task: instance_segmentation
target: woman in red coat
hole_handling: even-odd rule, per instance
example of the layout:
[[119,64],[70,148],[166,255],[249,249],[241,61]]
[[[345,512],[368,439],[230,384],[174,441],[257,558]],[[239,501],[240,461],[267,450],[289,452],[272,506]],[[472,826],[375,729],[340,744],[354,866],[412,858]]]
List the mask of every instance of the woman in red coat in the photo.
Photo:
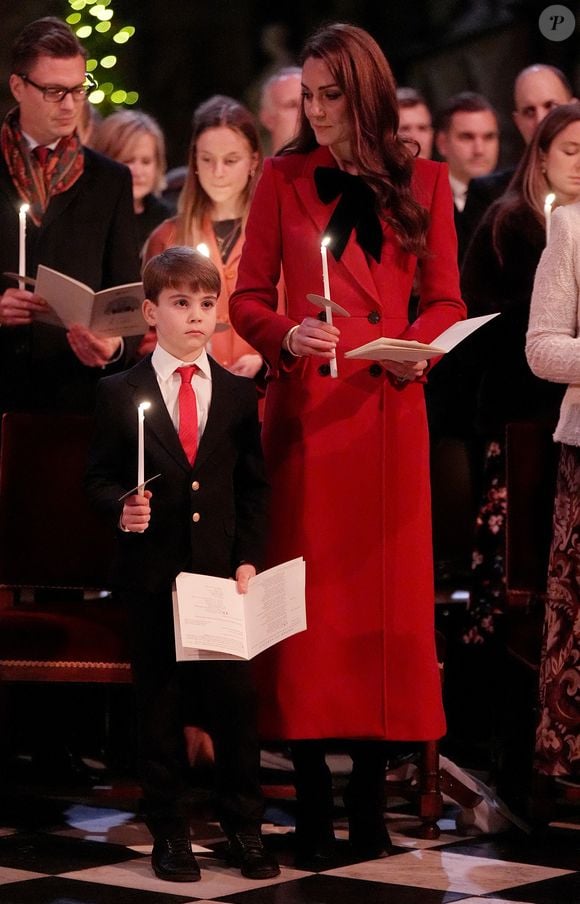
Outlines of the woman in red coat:
[[[263,730],[267,737],[290,739],[292,743],[298,800],[297,846],[302,855],[328,855],[332,844],[332,794],[322,739],[352,739],[353,773],[346,797],[351,843],[363,856],[376,856],[390,849],[381,806],[386,739],[421,740],[441,737],[445,727],[435,650],[428,442],[422,380],[428,364],[346,359],[344,352],[383,336],[430,341],[466,313],[459,294],[451,195],[445,165],[417,159],[397,136],[398,118],[394,79],[380,48],[366,32],[353,26],[337,24],[322,29],[309,40],[303,54],[303,106],[298,137],[265,166],[250,213],[236,291],[231,299],[231,318],[236,330],[261,353],[270,368],[262,437],[273,490],[270,564],[301,555],[306,559],[308,630],[275,647],[262,658]],[[332,299],[350,312],[350,318],[336,317],[334,327],[320,321],[306,294],[323,294],[321,239],[330,235],[329,276]],[[418,259],[421,267],[421,299],[418,318],[409,326],[407,309]],[[287,315],[276,313],[276,286],[282,266],[287,290]],[[329,360],[336,350],[339,377],[330,376]]]

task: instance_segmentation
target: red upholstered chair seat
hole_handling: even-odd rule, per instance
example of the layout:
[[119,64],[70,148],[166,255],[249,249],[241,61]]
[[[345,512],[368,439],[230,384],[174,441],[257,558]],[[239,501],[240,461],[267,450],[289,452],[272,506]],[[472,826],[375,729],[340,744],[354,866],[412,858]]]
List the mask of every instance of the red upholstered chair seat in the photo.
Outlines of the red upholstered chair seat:
[[13,592],[3,594],[0,610],[0,680],[130,682],[129,654],[123,612],[111,597],[98,595],[108,588],[114,532],[90,508],[82,485],[92,427],[91,419],[85,416],[11,413],[3,416],[0,456],[0,586]]
[[79,668],[103,672],[114,669],[121,673],[126,673],[126,681],[130,678],[128,664],[129,657],[123,615],[119,608],[106,599],[93,602],[80,602],[69,605],[53,605],[50,610],[41,610],[12,609],[0,611],[0,678],[7,677],[12,673],[35,668],[54,669],[53,680],[70,680],[70,671]]

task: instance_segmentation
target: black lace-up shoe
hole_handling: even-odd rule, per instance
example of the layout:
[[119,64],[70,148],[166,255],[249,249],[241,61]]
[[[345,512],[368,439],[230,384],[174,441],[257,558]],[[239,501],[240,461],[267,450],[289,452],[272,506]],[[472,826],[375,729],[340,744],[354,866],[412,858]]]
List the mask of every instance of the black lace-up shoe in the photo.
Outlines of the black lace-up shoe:
[[159,838],[155,840],[152,853],[152,868],[158,878],[165,880],[179,882],[195,882],[201,879],[200,869],[191,849],[191,844],[188,837],[180,835],[175,837],[167,838]]
[[277,861],[274,856],[265,851],[260,833],[237,833],[229,836],[228,835],[229,845],[228,859],[235,865],[239,867],[244,877],[257,880],[273,878],[280,874],[280,869]]

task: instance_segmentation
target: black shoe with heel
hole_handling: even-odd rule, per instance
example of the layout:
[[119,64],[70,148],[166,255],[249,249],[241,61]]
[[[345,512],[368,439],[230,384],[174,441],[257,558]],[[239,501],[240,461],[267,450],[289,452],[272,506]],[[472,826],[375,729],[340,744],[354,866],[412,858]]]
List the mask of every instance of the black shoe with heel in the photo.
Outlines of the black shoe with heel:
[[357,857],[367,860],[389,856],[392,852],[393,846],[384,820],[383,809],[383,797],[380,793],[373,796],[365,795],[356,795],[350,786],[344,793],[344,801],[348,817],[349,827],[349,840],[351,849]]

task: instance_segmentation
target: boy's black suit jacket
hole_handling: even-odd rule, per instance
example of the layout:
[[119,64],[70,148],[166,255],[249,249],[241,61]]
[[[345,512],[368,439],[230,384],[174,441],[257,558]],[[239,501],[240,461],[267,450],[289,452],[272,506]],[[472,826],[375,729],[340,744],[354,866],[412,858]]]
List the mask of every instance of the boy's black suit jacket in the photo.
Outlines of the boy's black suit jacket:
[[[212,394],[208,420],[192,467],[187,460],[163,400],[149,355],[129,371],[103,379],[98,386],[95,435],[89,459],[87,489],[96,507],[109,514],[118,534],[118,553],[112,572],[115,585],[125,590],[157,593],[169,590],[176,574],[183,570],[232,578],[238,565],[245,561],[260,566],[266,524],[268,492],[261,449],[255,387],[252,381],[232,375],[210,358],[212,377]],[[158,473],[162,474],[149,485],[152,493],[150,526],[142,534],[121,532],[117,527],[123,504],[118,498],[137,483],[137,405],[146,400],[152,405],[145,413],[144,439],[145,457],[145,479]]]

